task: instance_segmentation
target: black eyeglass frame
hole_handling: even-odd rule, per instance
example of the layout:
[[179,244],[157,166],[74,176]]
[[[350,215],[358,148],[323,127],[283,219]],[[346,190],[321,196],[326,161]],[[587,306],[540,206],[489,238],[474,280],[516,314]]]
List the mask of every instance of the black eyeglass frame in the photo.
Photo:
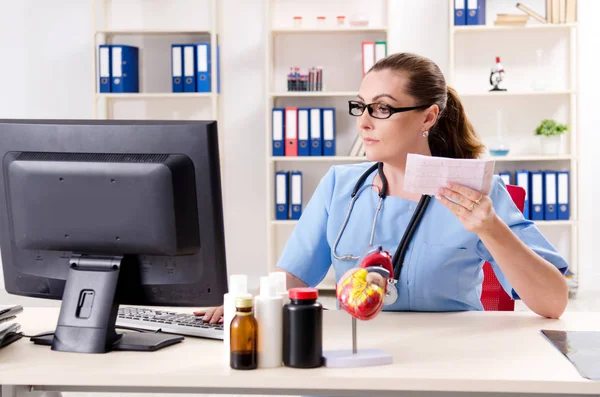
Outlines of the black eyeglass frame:
[[[425,109],[432,105],[425,105],[409,107],[404,107],[396,108],[381,102],[377,103],[364,104],[358,101],[350,100],[348,101],[349,107],[349,113],[351,116],[358,117],[362,116],[366,107],[370,116],[379,119],[386,119],[390,118],[393,114],[398,113],[414,110],[421,109]],[[386,117],[377,117],[373,115],[373,105],[386,106],[389,110],[389,115]],[[352,114],[353,106],[354,104],[355,108],[361,108],[362,110],[360,115]]]

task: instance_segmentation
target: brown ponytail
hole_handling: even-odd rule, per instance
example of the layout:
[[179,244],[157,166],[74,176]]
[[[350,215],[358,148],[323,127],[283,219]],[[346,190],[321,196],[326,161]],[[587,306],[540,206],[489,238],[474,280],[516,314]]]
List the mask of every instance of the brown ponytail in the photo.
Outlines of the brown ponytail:
[[369,71],[376,71],[388,69],[405,74],[408,78],[406,89],[408,94],[416,99],[416,105],[428,105],[437,104],[440,110],[436,123],[429,131],[429,146],[433,156],[456,158],[478,158],[483,152],[485,148],[467,117],[464,108],[456,91],[451,87],[447,86],[444,76],[438,66],[427,58],[412,53],[396,53],[380,60]]

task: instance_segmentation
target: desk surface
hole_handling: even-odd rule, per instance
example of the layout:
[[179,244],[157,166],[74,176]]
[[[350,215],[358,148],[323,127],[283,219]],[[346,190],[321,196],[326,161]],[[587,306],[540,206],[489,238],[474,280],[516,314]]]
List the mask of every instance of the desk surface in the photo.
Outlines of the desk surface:
[[[600,394],[600,382],[592,382],[580,376],[575,367],[541,334],[540,329],[575,330],[600,330],[600,312],[568,312],[559,320],[546,319],[529,312],[463,312],[459,313],[383,313],[371,322],[358,322],[358,348],[382,348],[394,355],[393,365],[354,369],[322,368],[306,370],[288,368],[262,369],[250,371],[231,370],[223,358],[222,341],[188,338],[182,343],[154,352],[115,352],[97,355],[55,352],[46,347],[34,345],[26,337],[0,350],[0,385],[34,385],[46,390],[91,390],[94,386],[99,390],[226,393],[299,394],[314,394],[386,395],[392,391],[545,393]],[[326,350],[351,348],[351,319],[345,312],[325,311],[324,346]],[[27,308],[17,317],[24,333],[32,334],[55,328],[58,308]]]

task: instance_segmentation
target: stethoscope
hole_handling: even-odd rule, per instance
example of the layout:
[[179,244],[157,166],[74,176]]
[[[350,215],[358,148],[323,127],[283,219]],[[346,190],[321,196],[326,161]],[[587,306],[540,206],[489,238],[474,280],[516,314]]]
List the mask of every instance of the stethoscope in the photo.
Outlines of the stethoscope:
[[[346,216],[335,241],[333,247],[333,255],[335,259],[350,261],[365,258],[365,255],[359,257],[348,254],[340,256],[336,253],[337,246],[349,219],[353,207],[363,184],[370,174],[376,170],[382,181],[382,187],[379,193],[379,198],[375,213],[373,220],[369,244],[369,253],[373,255],[380,255],[384,252],[381,246],[373,247],[373,239],[378,216],[388,189],[387,180],[383,172],[383,162],[378,162],[372,166],[365,172],[361,176],[355,185],[351,195],[351,199]],[[384,300],[384,305],[389,305],[395,303],[398,297],[398,292],[396,287],[400,274],[406,252],[409,244],[420,222],[423,217],[427,206],[431,198],[429,195],[423,195],[420,200],[414,213],[405,231],[398,247],[391,261],[393,268],[393,275],[390,274]],[[382,256],[382,260],[385,260],[385,256]]]

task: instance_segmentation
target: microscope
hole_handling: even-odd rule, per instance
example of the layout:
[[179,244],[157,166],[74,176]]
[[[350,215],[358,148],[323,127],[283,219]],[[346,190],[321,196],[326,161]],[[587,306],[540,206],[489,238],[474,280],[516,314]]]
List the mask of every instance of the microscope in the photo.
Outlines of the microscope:
[[500,62],[500,58],[496,56],[496,62],[495,66],[491,69],[490,78],[490,84],[494,87],[489,91],[508,91],[504,88],[500,88],[499,85],[503,81],[504,77],[504,70]]

